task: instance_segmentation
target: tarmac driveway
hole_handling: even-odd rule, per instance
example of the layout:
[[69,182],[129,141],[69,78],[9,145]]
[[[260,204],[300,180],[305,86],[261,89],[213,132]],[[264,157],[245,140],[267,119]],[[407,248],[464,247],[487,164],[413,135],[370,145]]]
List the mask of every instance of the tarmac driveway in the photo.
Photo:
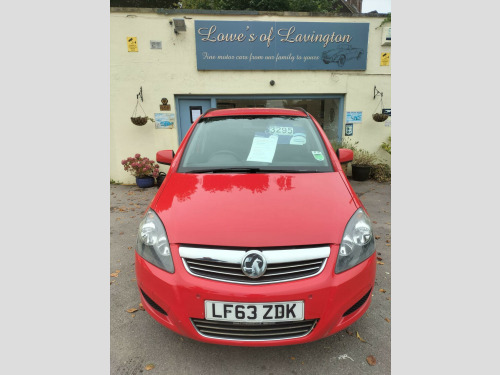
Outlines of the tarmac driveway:
[[[182,337],[163,327],[139,307],[140,299],[134,273],[134,252],[138,227],[142,214],[157,191],[157,187],[142,189],[135,186],[111,185],[110,209],[110,227],[111,231],[110,258],[110,373],[126,375],[147,374],[203,375],[236,374],[263,374],[267,375],[290,374],[390,374],[391,364],[391,291],[391,277],[390,184],[371,181],[358,182],[351,180],[351,184],[371,216],[376,238],[376,250],[379,262],[371,306],[363,317],[347,329],[324,339],[312,343],[291,346],[258,348],[237,347],[206,344]],[[366,359],[372,355],[377,362],[371,366]]]

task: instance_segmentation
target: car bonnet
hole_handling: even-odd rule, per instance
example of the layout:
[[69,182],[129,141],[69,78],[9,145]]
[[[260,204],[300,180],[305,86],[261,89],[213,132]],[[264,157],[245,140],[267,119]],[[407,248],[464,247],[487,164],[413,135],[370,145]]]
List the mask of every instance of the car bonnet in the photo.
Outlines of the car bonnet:
[[332,173],[262,174],[200,174],[174,173],[152,207],[158,214],[165,226],[170,243],[215,246],[255,247],[296,246],[306,245],[340,243],[347,222],[358,207],[356,202],[351,195],[339,173]]

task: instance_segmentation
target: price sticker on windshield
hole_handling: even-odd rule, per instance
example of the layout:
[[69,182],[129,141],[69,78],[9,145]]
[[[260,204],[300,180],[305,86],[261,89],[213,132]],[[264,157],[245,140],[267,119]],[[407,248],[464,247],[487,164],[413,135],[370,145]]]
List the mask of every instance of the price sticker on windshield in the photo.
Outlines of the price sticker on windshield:
[[268,134],[285,135],[293,135],[293,127],[273,126],[269,126],[267,129]]

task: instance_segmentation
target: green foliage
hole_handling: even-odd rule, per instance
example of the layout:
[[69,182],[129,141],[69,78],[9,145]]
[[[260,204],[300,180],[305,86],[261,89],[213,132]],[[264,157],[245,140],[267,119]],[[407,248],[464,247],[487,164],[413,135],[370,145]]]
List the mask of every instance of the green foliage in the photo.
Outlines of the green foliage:
[[167,9],[178,8],[178,4],[176,4],[182,0],[110,0],[110,7],[129,7],[152,8],[165,8]]
[[[248,3],[248,9],[252,10],[269,11],[274,11],[289,10],[289,0],[251,0],[242,2]],[[236,1],[238,0],[233,0]]]
[[391,180],[391,168],[388,164],[380,163],[379,163],[372,166],[371,165],[370,177],[378,182],[390,182]]
[[227,10],[244,10],[267,11],[282,11],[305,12],[335,12],[344,8],[339,0],[254,0],[182,0],[183,9]]
[[354,151],[357,147],[358,141],[353,143],[349,138],[345,138],[340,142],[339,142],[336,140],[332,140],[330,141],[335,151],[336,151],[340,148],[349,149]]
[[391,154],[391,136],[389,136],[387,142],[383,142],[381,146],[381,148],[390,154]]
[[377,28],[377,29],[388,23],[391,23],[391,13],[389,12],[382,22]]
[[113,185],[119,185],[123,184],[122,182],[113,180],[114,179],[110,179],[110,184]]
[[[371,166],[370,178],[379,182],[391,182],[391,167],[387,164],[381,163],[375,153],[369,153],[368,151],[358,148],[358,142],[352,142],[349,138],[345,138],[340,142],[336,141],[331,141],[332,145],[335,150],[342,148],[353,150],[353,158],[352,165],[363,166]],[[389,152],[390,154],[390,144],[391,136],[388,138]]]
[[353,158],[352,165],[363,166],[374,166],[378,161],[378,159],[376,155],[365,150],[355,148],[353,151]]
[[338,0],[333,1],[325,0],[289,0],[290,10],[297,12],[330,12],[339,11],[342,7]]

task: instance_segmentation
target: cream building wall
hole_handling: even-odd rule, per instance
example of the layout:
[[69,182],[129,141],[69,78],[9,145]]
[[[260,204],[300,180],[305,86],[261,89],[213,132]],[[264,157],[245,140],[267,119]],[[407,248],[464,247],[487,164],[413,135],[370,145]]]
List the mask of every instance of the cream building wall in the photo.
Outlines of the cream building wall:
[[[150,118],[160,111],[161,98],[167,98],[171,108],[169,112],[177,114],[174,95],[208,95],[217,94],[234,95],[345,94],[344,113],[341,120],[344,125],[346,111],[363,111],[363,123],[354,125],[353,142],[359,141],[358,146],[372,152],[376,152],[390,164],[389,156],[378,148],[390,136],[391,128],[388,124],[375,122],[371,117],[380,101],[380,96],[374,99],[374,86],[383,93],[384,108],[391,108],[391,83],[390,66],[380,66],[381,53],[390,51],[390,46],[381,46],[383,27],[379,27],[383,20],[384,16],[311,16],[306,13],[292,13],[285,15],[274,13],[252,15],[175,13],[171,14],[157,14],[153,9],[121,8],[111,8],[110,33],[110,139],[110,179],[127,184],[135,184],[135,178],[123,170],[121,160],[139,153],[154,160],[157,150],[170,149],[177,150],[179,145],[177,118],[173,129],[156,129],[152,121],[143,126],[135,126],[130,119],[137,101],[136,96],[142,86],[144,101],[139,103]],[[255,21],[335,22],[370,23],[366,71],[197,71],[194,20]],[[185,17],[186,31],[176,34],[169,21],[173,18]],[[137,37],[138,52],[128,52],[127,37]],[[162,42],[162,50],[150,49],[150,40]],[[168,166],[161,165],[159,170],[167,172]],[[269,80],[273,80],[277,83],[271,87]]]

